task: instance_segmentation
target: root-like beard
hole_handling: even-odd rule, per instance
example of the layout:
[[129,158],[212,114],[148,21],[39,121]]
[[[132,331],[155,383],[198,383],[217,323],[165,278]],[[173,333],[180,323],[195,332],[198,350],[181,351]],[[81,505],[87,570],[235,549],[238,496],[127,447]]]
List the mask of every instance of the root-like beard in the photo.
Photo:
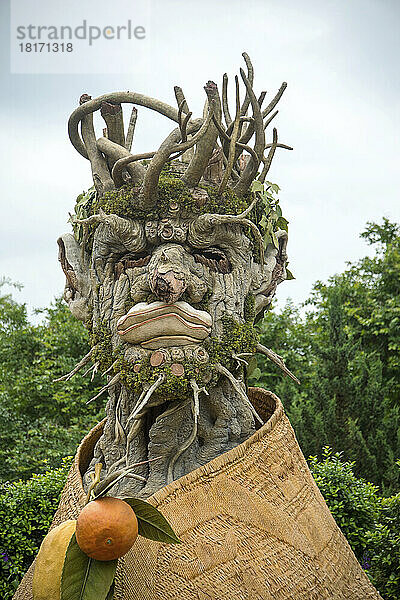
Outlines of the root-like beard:
[[86,489],[91,481],[89,474],[94,471],[94,465],[100,461],[103,465],[102,473],[104,477],[119,469],[144,461],[160,457],[158,460],[139,466],[118,482],[112,489],[110,493],[115,496],[133,496],[145,499],[167,484],[206,463],[241,443],[255,431],[254,418],[250,408],[227,379],[221,378],[217,384],[208,390],[209,394],[199,393],[199,411],[197,424],[194,407],[194,396],[165,402],[160,395],[154,394],[136,419],[129,419],[138,403],[138,395],[134,394],[123,385],[118,385],[109,392],[109,399],[106,407],[107,421],[102,435],[95,447],[93,458],[84,477],[84,485]]

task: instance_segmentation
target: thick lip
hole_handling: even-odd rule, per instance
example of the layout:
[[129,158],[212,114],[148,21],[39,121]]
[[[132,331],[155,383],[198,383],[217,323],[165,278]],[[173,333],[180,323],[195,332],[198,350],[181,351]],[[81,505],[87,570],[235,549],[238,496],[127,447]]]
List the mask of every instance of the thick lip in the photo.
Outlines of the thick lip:
[[183,301],[179,301],[172,304],[168,304],[160,301],[156,301],[149,304],[142,302],[135,305],[129,310],[127,314],[120,318],[117,323],[117,328],[119,332],[130,326],[133,322],[138,324],[144,321],[155,318],[174,314],[178,317],[182,318],[193,326],[200,325],[211,329],[212,322],[212,318],[210,314],[205,311],[197,310],[187,303]]
[[212,316],[205,311],[201,311],[182,301],[169,304],[159,301],[148,304],[143,302],[135,305],[117,322],[117,332],[125,341],[135,344],[141,344],[145,347],[159,347],[163,345],[174,345],[175,340],[177,345],[182,345],[201,342],[210,334],[212,322]]

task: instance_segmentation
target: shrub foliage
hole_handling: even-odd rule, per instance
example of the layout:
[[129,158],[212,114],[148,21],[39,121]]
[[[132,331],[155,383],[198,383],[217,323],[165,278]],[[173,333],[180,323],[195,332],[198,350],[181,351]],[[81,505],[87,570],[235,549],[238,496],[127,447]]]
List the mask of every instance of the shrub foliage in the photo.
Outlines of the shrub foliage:
[[70,465],[70,459],[64,459],[63,464],[60,468],[47,471],[46,473],[32,476],[30,480],[1,484],[0,489],[0,528],[1,532],[0,553],[0,597],[4,600],[11,600],[13,594],[22,577],[34,559],[43,538],[46,534],[59,501],[60,494]]

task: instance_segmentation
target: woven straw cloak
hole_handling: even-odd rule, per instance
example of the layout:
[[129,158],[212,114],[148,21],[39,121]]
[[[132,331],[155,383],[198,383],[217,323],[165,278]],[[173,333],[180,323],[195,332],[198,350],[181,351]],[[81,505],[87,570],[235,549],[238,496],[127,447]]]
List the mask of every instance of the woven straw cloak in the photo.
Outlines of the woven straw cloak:
[[[184,543],[180,545],[166,545],[139,538],[129,553],[119,561],[115,585],[114,600],[369,600],[381,598],[361,568],[346,540],[337,526],[313,479],[279,399],[273,393],[257,388],[250,388],[249,396],[258,412],[267,422],[245,442],[155,493],[149,501],[163,513]],[[104,425],[104,421],[95,427],[81,443],[64,489],[52,526],[77,516],[85,501],[81,475],[86,469]],[[32,600],[33,563],[15,594],[14,600]]]

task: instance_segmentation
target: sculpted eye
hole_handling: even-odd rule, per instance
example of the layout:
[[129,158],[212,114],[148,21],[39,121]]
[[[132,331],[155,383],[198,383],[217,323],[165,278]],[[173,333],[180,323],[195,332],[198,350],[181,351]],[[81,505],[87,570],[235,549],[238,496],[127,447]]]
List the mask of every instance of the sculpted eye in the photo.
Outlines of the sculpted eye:
[[151,255],[145,252],[135,254],[131,253],[123,255],[116,263],[114,267],[114,271],[116,279],[118,279],[121,273],[125,272],[125,269],[140,267],[147,265],[150,261]]
[[213,271],[223,273],[225,274],[231,272],[232,268],[230,263],[225,253],[220,248],[212,247],[211,248],[201,249],[195,249],[193,252],[193,256],[195,261],[204,265],[208,267]]

